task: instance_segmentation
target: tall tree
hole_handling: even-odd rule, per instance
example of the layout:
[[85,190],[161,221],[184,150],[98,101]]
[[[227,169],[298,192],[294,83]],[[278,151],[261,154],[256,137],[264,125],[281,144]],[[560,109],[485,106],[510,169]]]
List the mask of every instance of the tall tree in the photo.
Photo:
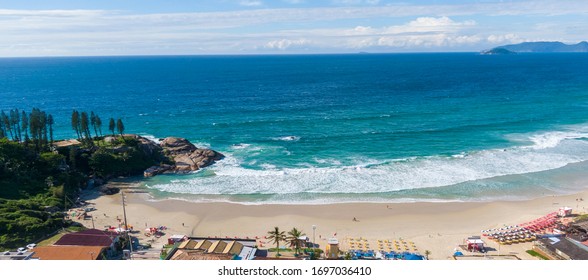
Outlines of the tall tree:
[[4,126],[4,121],[3,123],[1,116],[0,118],[0,139],[1,139],[5,137],[6,137],[6,132]]
[[81,112],[80,122],[81,132],[83,136],[87,139],[91,138],[90,137],[89,132],[89,121],[88,114],[85,112]]
[[38,152],[39,148],[39,126],[40,126],[39,122],[40,118],[39,116],[40,112],[38,108],[33,108],[32,111],[29,116],[29,129],[32,140],[32,141],[35,145],[35,148]]
[[40,122],[39,120],[40,126],[40,137],[42,137],[42,146],[46,146],[48,142],[48,138],[47,121],[47,116],[46,112],[42,111],[40,111]]
[[51,114],[49,114],[47,118],[47,123],[49,127],[50,143],[53,144],[53,128],[54,120]]
[[25,135],[24,138],[24,142],[27,143],[28,143],[29,139],[28,130],[28,126],[29,122],[28,117],[25,111],[23,109],[22,113],[21,120],[22,123],[21,128]]
[[12,127],[11,123],[10,118],[3,110],[0,115],[2,119],[3,125],[4,123],[5,130],[7,130],[10,135],[11,139],[14,139],[13,130],[12,132]]
[[279,228],[280,227],[275,227],[274,230],[268,232],[268,238],[271,242],[272,240],[275,245],[276,243],[276,250],[277,252],[276,257],[278,257],[280,256],[279,251],[279,244],[281,241],[285,241],[286,238],[285,233],[284,231],[280,231]]
[[111,132],[111,133],[113,137],[115,132],[114,132],[116,127],[115,120],[112,118],[110,118],[109,125],[109,129]]
[[72,114],[71,123],[72,129],[76,132],[78,140],[81,140],[80,125],[80,118],[79,113],[77,110],[73,110]]
[[85,138],[88,145],[93,145],[92,137],[91,136],[89,118],[87,113],[82,111],[80,120],[81,130]]
[[295,254],[298,255],[300,250],[300,237],[304,235],[304,233],[300,231],[296,228],[293,228],[292,230],[288,232],[288,235],[287,240],[290,244],[290,246],[295,248]]
[[99,136],[98,135],[96,120],[97,116],[96,115],[93,111],[91,111],[90,120],[91,126],[93,127],[95,134],[95,136]]
[[119,118],[117,121],[117,130],[120,135],[123,136],[123,135],[125,128],[123,123],[121,119]]
[[102,126],[102,122],[99,116],[97,115],[96,114],[96,119],[95,121],[96,125],[98,128],[98,130],[100,134],[101,137],[102,135],[102,129],[101,131]]
[[20,113],[17,108],[12,110],[10,110],[10,121],[12,128],[14,131],[14,136],[13,140],[16,141],[20,141],[21,137],[20,124]]

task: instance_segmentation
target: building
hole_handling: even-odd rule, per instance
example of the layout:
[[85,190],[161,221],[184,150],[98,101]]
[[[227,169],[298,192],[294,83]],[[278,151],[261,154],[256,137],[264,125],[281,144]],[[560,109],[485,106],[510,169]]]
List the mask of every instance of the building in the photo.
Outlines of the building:
[[191,237],[176,245],[169,253],[165,260],[228,260],[235,259],[250,260],[255,258],[257,252],[256,241],[252,239],[229,239],[225,238],[215,239]]
[[78,232],[65,234],[53,245],[58,246],[89,246],[106,247],[113,250],[115,249],[114,246],[118,239],[118,234],[112,232],[108,232],[102,231],[95,229],[90,229]]
[[538,240],[534,247],[535,250],[540,251],[554,259],[571,260],[588,260],[588,246],[584,245],[577,241],[562,236],[560,237],[551,237]]
[[45,246],[43,247],[37,247],[31,250],[34,254],[33,259],[46,260],[99,260],[104,259],[105,252],[108,247],[94,246]]
[[472,252],[476,251],[481,252],[485,252],[485,242],[478,236],[477,236],[468,237],[468,238],[466,242],[467,248],[468,251]]
[[337,239],[335,238],[329,238],[328,243],[325,250],[325,255],[327,259],[335,260],[339,258],[339,243]]

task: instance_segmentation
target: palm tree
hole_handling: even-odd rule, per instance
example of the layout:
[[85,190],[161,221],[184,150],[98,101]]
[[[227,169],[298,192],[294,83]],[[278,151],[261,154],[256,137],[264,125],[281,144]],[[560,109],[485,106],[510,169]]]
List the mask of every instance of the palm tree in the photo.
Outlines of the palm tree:
[[296,257],[299,253],[300,249],[300,240],[299,238],[305,234],[303,233],[296,228],[293,228],[292,230],[288,232],[288,235],[287,240],[290,244],[291,247],[295,247],[295,251]]
[[286,239],[285,233],[284,231],[280,231],[278,227],[275,227],[274,230],[268,232],[268,239],[272,241],[273,241],[274,244],[276,244],[276,248],[277,252],[276,257],[278,257],[280,256],[279,251],[279,242],[281,241],[285,241]]
[[429,259],[429,255],[432,253],[428,250],[425,250],[424,253],[426,257],[427,261]]

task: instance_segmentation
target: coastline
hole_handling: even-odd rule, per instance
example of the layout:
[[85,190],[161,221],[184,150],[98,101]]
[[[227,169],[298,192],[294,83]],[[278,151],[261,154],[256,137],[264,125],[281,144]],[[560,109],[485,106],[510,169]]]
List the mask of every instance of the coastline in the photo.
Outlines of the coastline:
[[[431,251],[430,259],[439,260],[450,259],[455,248],[462,244],[465,238],[475,235],[481,235],[481,230],[517,224],[533,220],[549,213],[557,211],[559,207],[568,206],[573,208],[575,213],[585,213],[588,205],[585,201],[578,202],[577,198],[588,198],[588,188],[577,194],[549,196],[523,201],[459,202],[364,203],[346,203],[307,205],[285,204],[250,205],[222,202],[194,202],[170,199],[160,200],[152,200],[147,193],[126,193],[126,211],[128,223],[140,231],[136,236],[144,243],[147,239],[141,232],[146,227],[167,226],[166,235],[153,243],[153,249],[161,249],[167,237],[176,234],[183,234],[188,236],[257,238],[262,239],[267,232],[277,226],[286,232],[295,227],[304,232],[313,241],[312,225],[316,225],[316,242],[324,249],[328,238],[335,235],[340,241],[342,249],[347,250],[345,239],[362,237],[375,244],[376,240],[387,239],[403,239],[413,241],[422,253],[426,250]],[[94,226],[98,229],[117,225],[116,217],[123,217],[121,194],[109,195],[100,195],[93,191],[87,191],[81,196],[98,210],[91,212],[94,219]],[[536,259],[524,252],[532,247],[530,243],[502,246],[501,254],[513,254],[522,259]],[[87,227],[92,227],[92,221],[86,220],[81,222]],[[486,240],[489,247],[497,248],[497,243]]]

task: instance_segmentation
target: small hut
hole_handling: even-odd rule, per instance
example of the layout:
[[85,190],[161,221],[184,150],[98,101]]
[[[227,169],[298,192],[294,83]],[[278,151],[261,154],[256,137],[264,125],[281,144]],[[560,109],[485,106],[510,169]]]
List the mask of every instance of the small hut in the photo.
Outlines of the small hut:
[[572,213],[572,208],[568,207],[560,207],[558,211],[558,216],[562,217],[566,217],[571,215]]
[[467,250],[471,252],[485,252],[485,244],[483,240],[478,236],[472,236],[467,239]]
[[330,238],[326,247],[325,254],[326,252],[326,258],[329,259],[338,259],[339,255],[339,247],[338,249],[339,243],[337,238]]

